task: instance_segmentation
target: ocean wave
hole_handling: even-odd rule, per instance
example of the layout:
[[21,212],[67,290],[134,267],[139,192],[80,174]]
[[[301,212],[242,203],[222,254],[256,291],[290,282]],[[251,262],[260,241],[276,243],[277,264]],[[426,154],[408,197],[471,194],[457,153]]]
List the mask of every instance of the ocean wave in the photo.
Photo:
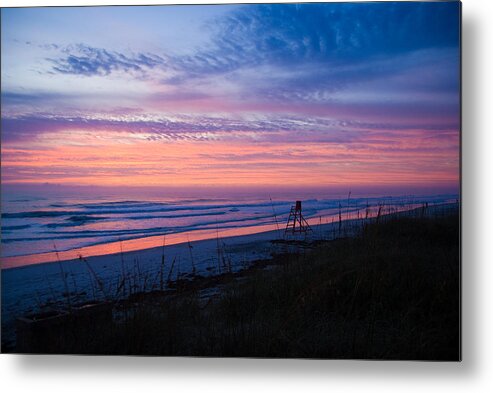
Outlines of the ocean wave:
[[82,216],[71,216],[65,220],[69,222],[55,223],[50,223],[45,225],[45,227],[51,228],[66,227],[75,227],[84,225],[90,222],[105,220],[109,218],[107,217],[95,216],[89,216],[86,215]]
[[[210,205],[191,205],[187,206],[171,205],[162,205],[154,203],[148,206],[160,206],[156,208],[144,209],[140,208],[134,209],[105,209],[97,209],[96,212],[84,210],[45,210],[29,211],[9,213],[2,213],[2,218],[33,218],[52,217],[75,216],[82,216],[106,214],[128,214],[151,213],[189,211],[214,210],[218,209],[237,208],[271,207],[271,203],[230,204],[220,205],[222,204]],[[279,202],[272,204],[275,206],[289,205],[289,202]]]
[[[61,222],[45,224],[44,226],[48,228],[78,227],[86,224],[92,222],[102,220],[107,220],[111,219],[110,217],[90,216],[73,216],[67,219],[68,222]],[[169,215],[157,215],[135,216],[125,217],[124,220],[138,220],[161,219],[171,219],[182,218],[223,215],[227,212],[221,211],[222,212],[204,213],[199,214],[193,213],[189,214]]]
[[128,235],[140,235],[136,237],[143,237],[147,235],[175,233],[212,228],[218,227],[219,229],[240,227],[243,225],[231,225],[234,223],[244,223],[250,221],[254,221],[247,226],[256,226],[271,223],[271,221],[260,221],[263,220],[272,219],[274,215],[267,215],[260,217],[248,217],[240,219],[217,221],[204,221],[193,225],[166,227],[158,227],[138,229],[104,230],[106,231],[90,230],[83,230],[75,232],[64,232],[60,231],[46,232],[43,234],[50,234],[53,236],[26,237],[20,238],[3,238],[1,243],[7,243],[27,241],[57,240],[70,239],[98,237],[122,237]]
[[[71,214],[69,213],[71,212],[57,211],[29,211],[27,212],[5,213],[1,214],[2,219],[13,218],[30,218],[51,217],[57,217],[67,215]],[[72,213],[76,213],[78,212],[74,212]]]
[[142,215],[136,216],[132,216],[126,217],[126,219],[133,220],[156,219],[165,219],[186,218],[195,217],[210,216],[223,215],[227,213],[224,211],[219,211],[219,212],[197,213],[184,214],[172,215],[156,215],[140,216]]
[[106,202],[90,204],[76,204],[72,206],[84,209],[95,210],[111,208],[118,209],[131,209],[137,207],[142,208],[156,206],[165,206],[169,205],[168,203],[160,202],[124,201],[117,201],[113,202]]
[[2,231],[8,231],[19,230],[26,229],[31,227],[31,225],[13,225],[11,226],[3,226],[1,227]]

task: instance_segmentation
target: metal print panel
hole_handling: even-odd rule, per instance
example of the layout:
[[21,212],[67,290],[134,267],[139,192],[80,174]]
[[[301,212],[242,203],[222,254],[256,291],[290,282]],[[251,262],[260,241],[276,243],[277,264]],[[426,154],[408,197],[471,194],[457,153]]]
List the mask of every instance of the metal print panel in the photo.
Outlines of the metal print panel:
[[389,2],[1,8],[1,173],[2,351],[22,353],[415,360],[460,361],[460,2]]

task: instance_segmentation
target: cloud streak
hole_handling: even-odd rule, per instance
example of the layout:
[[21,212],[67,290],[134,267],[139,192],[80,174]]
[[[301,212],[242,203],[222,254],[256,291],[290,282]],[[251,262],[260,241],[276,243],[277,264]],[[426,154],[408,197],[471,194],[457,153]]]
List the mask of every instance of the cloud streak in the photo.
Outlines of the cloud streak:
[[[155,54],[145,53],[140,53],[128,55],[114,51],[110,51],[102,48],[96,48],[83,44],[67,46],[60,51],[65,55],[57,58],[46,58],[52,65],[52,72],[64,74],[90,76],[104,76],[118,71],[143,74],[148,70],[166,66],[166,60],[161,56]],[[53,47],[58,48],[55,44]]]
[[90,117],[81,117],[53,115],[7,117],[1,118],[5,142],[41,140],[45,134],[53,134],[65,132],[83,132],[94,135],[103,132],[109,137],[118,138],[118,135],[128,135],[131,139],[158,140],[234,140],[276,142],[281,136],[292,141],[302,141],[342,143],[350,142],[355,139],[362,140],[371,132],[377,131],[383,135],[387,132],[389,138],[399,136],[405,138],[405,132],[419,130],[433,137],[442,133],[446,135],[456,129],[457,125],[454,119],[433,124],[410,122],[389,123],[381,122],[363,122],[355,120],[333,119],[312,117],[280,116],[271,115],[256,119],[197,116],[176,116],[172,118],[131,115],[132,116],[110,116],[94,115]]

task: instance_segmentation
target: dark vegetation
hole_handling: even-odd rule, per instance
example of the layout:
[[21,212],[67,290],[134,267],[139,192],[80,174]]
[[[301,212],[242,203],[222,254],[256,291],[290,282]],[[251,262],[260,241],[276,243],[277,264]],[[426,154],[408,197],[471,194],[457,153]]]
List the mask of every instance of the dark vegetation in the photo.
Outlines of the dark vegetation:
[[[203,280],[192,285],[176,285],[173,291],[137,295],[114,306],[112,318],[98,320],[97,324],[81,319],[73,327],[57,332],[41,351],[60,353],[120,354],[186,356],[280,357],[438,360],[460,360],[460,305],[459,216],[454,214],[441,217],[398,217],[384,222],[368,224],[359,237],[322,242],[312,249],[304,249],[298,253],[277,255],[270,261],[263,261],[239,274],[226,274],[219,278]],[[214,295],[203,293],[219,286],[220,290]]]

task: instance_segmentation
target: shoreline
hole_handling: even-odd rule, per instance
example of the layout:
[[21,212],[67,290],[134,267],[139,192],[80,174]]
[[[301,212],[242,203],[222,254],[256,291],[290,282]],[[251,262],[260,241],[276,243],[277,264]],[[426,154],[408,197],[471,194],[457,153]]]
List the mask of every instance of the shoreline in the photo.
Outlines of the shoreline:
[[[92,258],[110,256],[139,252],[145,252],[154,249],[163,249],[163,237],[165,236],[166,247],[178,245],[192,244],[198,241],[211,240],[218,238],[223,239],[232,239],[243,236],[258,235],[263,239],[267,237],[271,240],[283,238],[286,223],[275,223],[252,226],[216,229],[214,228],[134,238],[132,239],[100,243],[73,249],[15,256],[0,256],[1,271],[48,263],[68,262],[78,260],[80,255],[86,258]],[[314,232],[327,230],[327,226],[338,225],[339,219],[338,214],[311,217],[306,220],[314,228]],[[368,218],[364,218],[363,213],[365,208],[353,210],[349,213],[343,211],[342,223],[358,220],[371,219],[377,215],[375,211],[371,212]],[[421,205],[414,205],[388,212],[383,212],[382,216],[419,209]],[[444,203],[429,206],[433,207],[449,205],[454,203]]]
[[193,243],[200,241],[215,239],[218,232],[220,238],[230,238],[253,235],[263,233],[277,232],[277,229],[271,229],[272,224],[267,225],[249,226],[246,227],[222,229],[218,231],[214,229],[199,230],[144,237],[105,243],[101,243],[63,251],[4,257],[0,257],[2,270],[6,270],[20,268],[48,263],[67,262],[79,259],[79,254],[86,258],[94,258],[121,254],[123,248],[123,254],[162,248],[163,240],[163,236],[167,237],[165,247]]

